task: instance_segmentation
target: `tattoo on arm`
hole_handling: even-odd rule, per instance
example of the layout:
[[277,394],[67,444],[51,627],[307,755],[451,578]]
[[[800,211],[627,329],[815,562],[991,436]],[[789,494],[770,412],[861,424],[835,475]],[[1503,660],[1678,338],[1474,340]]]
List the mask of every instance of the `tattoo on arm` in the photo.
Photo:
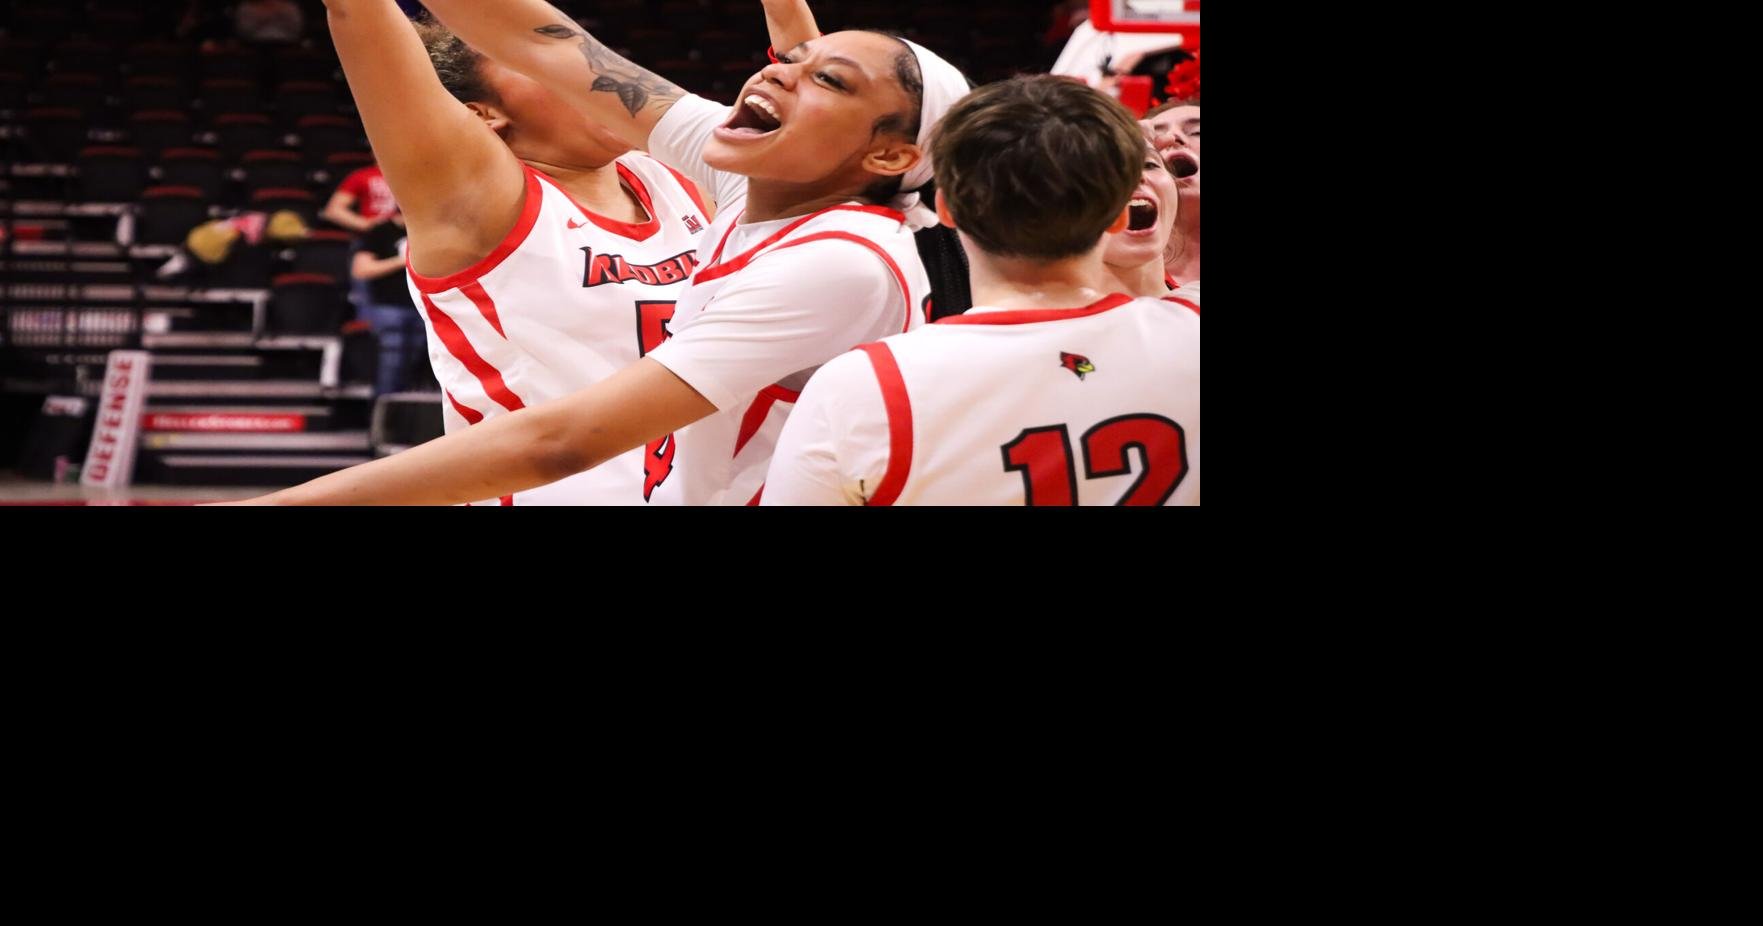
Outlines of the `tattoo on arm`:
[[633,118],[650,102],[671,103],[683,97],[685,91],[670,82],[626,60],[586,33],[562,24],[555,24],[536,28],[535,32],[548,38],[561,40],[580,39],[578,47],[594,76],[591,91],[614,93]]

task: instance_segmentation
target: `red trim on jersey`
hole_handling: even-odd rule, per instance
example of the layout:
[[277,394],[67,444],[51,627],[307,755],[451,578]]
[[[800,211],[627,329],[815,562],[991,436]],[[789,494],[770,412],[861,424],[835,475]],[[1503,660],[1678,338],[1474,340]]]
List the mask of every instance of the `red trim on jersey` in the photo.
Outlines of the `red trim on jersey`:
[[514,226],[499,244],[484,259],[461,271],[444,277],[432,278],[421,276],[411,269],[407,253],[406,265],[409,276],[420,292],[430,295],[436,294],[474,282],[491,272],[523,243],[536,223],[543,197],[536,171],[523,165],[526,175],[525,196],[521,212]]
[[474,281],[460,287],[460,292],[470,300],[498,334],[507,340],[507,336],[500,323],[497,309],[493,300],[482,287],[480,283]]
[[483,420],[484,416],[475,410],[461,403],[448,391],[444,391],[446,397],[455,410],[466,420],[468,425],[474,425]]
[[740,452],[761,427],[775,404],[781,402],[792,404],[799,399],[800,393],[773,384],[760,391],[744,417],[738,435],[733,455],[738,456]]
[[764,490],[764,486],[763,483],[754,496],[744,506],[751,507],[759,506]]
[[1190,301],[1184,298],[1175,296],[1165,297],[1164,301],[1168,301],[1180,304],[1193,310],[1196,314],[1200,314],[1200,306],[1196,303]]
[[525,407],[521,399],[508,388],[500,372],[478,354],[457,324],[444,312],[437,307],[428,294],[424,293],[422,299],[434,330],[452,356],[477,378],[486,395],[510,411],[517,411]]
[[894,504],[904,487],[910,472],[913,449],[913,424],[910,404],[902,374],[890,349],[883,343],[869,343],[857,347],[867,354],[873,367],[881,390],[889,426],[890,446],[888,467],[875,492],[866,503],[870,506],[890,506]]
[[732,225],[713,255],[709,266],[700,268],[695,277],[695,282],[709,282],[742,270],[764,250],[774,245],[801,226],[828,213],[839,211],[852,211],[883,216],[903,223],[907,220],[902,213],[888,207],[839,205],[810,214],[791,223],[740,255],[724,263],[719,263],[723,249],[739,221]]
[[707,266],[714,266],[719,261],[728,242],[733,233],[739,226],[740,219],[744,217],[744,209],[737,217],[735,221],[730,224],[708,262]]
[[902,333],[910,329],[913,310],[913,302],[905,276],[897,264],[883,248],[869,240],[847,232],[837,231],[829,231],[812,234],[780,246],[776,250],[781,250],[820,240],[844,240],[862,245],[877,254],[891,271],[898,285],[906,307],[906,320],[902,328]]
[[695,183],[680,172],[665,164],[662,164],[678,181],[682,189],[687,193],[703,215],[707,223],[712,219],[712,215]]
[[1165,280],[1166,287],[1172,291],[1178,289],[1180,284],[1177,283],[1173,276],[1166,273]]
[[500,497],[500,506],[505,507],[510,507],[514,505],[512,494],[506,495]]
[[1087,307],[1070,309],[1046,309],[972,313],[940,319],[936,324],[968,324],[1001,325],[1033,323],[1094,316],[1134,301],[1133,297],[1122,294],[1113,294]]
[[660,220],[653,206],[651,194],[639,178],[623,164],[615,164],[618,175],[632,188],[649,218],[641,223],[631,224],[598,214],[584,206],[551,177],[541,174],[536,174],[556,189],[591,222],[601,228],[614,234],[638,242],[645,241],[660,230]]

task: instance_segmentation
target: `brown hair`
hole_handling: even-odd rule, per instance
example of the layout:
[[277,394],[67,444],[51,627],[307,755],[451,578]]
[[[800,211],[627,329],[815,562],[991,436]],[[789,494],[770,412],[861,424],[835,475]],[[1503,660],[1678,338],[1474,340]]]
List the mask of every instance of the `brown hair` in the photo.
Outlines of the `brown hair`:
[[1147,143],[1131,113],[1116,101],[1080,83],[1048,75],[1021,77],[984,86],[966,96],[943,118],[931,142],[937,187],[944,195],[959,230],[985,251],[998,256],[1050,260],[1075,257],[1091,250],[1126,206],[1142,179]]
[[1145,119],[1149,120],[1170,110],[1184,106],[1200,106],[1197,96],[1192,98],[1173,98],[1147,112]]
[[420,18],[413,21],[441,83],[454,97],[462,102],[500,103],[499,96],[483,79],[480,67],[483,56],[425,11]]

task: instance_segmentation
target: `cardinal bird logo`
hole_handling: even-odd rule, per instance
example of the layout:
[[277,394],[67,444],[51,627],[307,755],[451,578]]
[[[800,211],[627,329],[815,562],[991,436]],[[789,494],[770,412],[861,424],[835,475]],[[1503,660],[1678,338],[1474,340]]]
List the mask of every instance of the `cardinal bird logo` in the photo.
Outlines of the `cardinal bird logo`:
[[1087,357],[1072,353],[1060,352],[1060,366],[1074,373],[1081,382],[1087,374],[1095,372],[1096,368],[1092,362]]

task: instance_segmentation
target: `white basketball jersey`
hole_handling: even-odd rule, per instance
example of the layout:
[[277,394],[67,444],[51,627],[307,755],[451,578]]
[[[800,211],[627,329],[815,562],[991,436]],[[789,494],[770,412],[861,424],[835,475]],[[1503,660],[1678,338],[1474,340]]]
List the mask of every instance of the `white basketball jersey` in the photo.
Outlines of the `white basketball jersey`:
[[[728,245],[740,217],[734,208],[722,214],[702,243],[699,272],[680,302],[672,331],[681,336],[698,318],[717,312],[717,292],[755,260],[770,268],[793,258],[791,247],[834,239],[848,244],[836,259],[872,263],[876,273],[890,274],[904,303],[901,312],[888,318],[889,331],[903,332],[923,326],[931,290],[911,230],[900,213],[884,206],[836,206],[790,222],[739,253]],[[776,441],[804,383],[820,364],[857,344],[835,345],[808,370],[781,370],[777,382],[735,405],[726,407],[678,432],[674,472],[654,495],[653,503],[691,505],[757,505]],[[787,298],[801,304],[838,312],[840,295],[818,282],[814,263],[803,265]]]
[[[601,380],[638,359],[669,336],[668,322],[696,267],[699,242],[710,223],[699,198],[674,171],[645,155],[629,154],[616,161],[620,177],[642,202],[650,221],[634,225],[598,216],[578,204],[551,179],[527,167],[525,206],[513,230],[493,252],[473,267],[441,279],[408,274],[412,295],[428,328],[430,361],[444,391],[443,414],[447,433],[489,418],[560,397]],[[659,479],[672,448],[658,441],[651,448],[638,448],[568,479],[499,499],[501,504],[640,505]]]
[[1198,505],[1200,478],[1200,315],[1168,301],[1116,294],[1086,308],[1058,310],[1002,310],[980,307],[916,331],[865,346],[826,365],[810,385],[780,451],[765,504],[977,505]]

